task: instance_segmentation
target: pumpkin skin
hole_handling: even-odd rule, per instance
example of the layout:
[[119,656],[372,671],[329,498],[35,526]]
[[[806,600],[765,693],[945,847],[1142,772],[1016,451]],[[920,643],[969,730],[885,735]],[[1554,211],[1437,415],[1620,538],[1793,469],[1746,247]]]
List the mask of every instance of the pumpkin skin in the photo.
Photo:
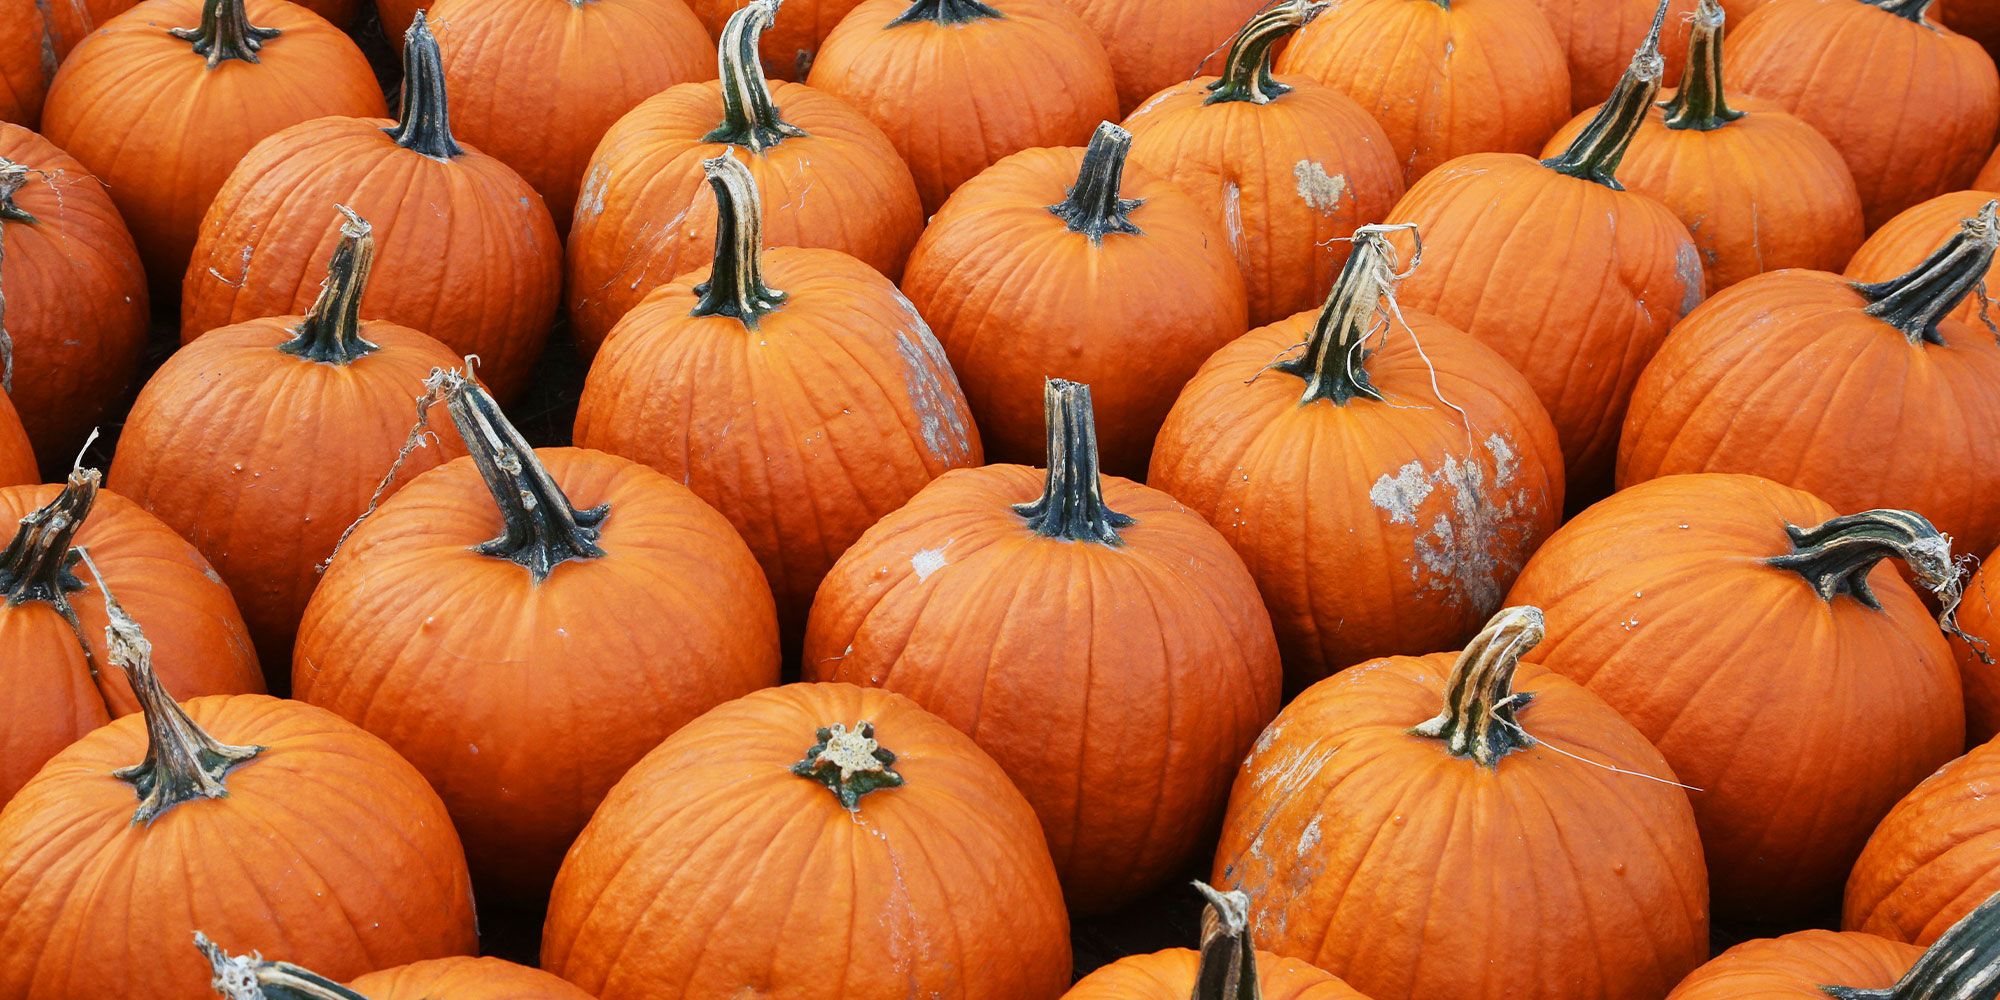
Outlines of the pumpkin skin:
[[[542,939],[541,964],[603,1000],[633,1000],[669,995],[691,1000],[719,1000],[759,992],[801,1000],[904,995],[970,1000],[1053,1000],[1071,979],[1068,920],[1035,816],[993,760],[956,729],[897,694],[839,684],[794,684],[753,694],[717,707],[673,734],[618,782],[571,852],[555,887]],[[882,775],[856,771],[856,785],[801,776],[793,765],[811,769],[833,726],[868,722],[901,783],[867,790]],[[723,950],[705,947],[715,934],[731,934],[740,944]],[[809,926],[826,933],[773,935],[773,928]]]
[[1842,927],[1926,947],[2000,888],[2000,810],[1988,801],[2000,786],[2000,742],[1983,744],[1945,765],[1905,795],[1876,827],[1847,879],[1843,910]]
[[[1244,559],[1272,616],[1291,691],[1303,688],[1340,668],[1375,657],[1459,646],[1494,612],[1525,559],[1556,526],[1562,512],[1563,476],[1555,430],[1527,382],[1484,344],[1431,316],[1404,310],[1379,349],[1350,354],[1350,346],[1373,331],[1382,297],[1394,290],[1376,276],[1401,270],[1378,226],[1358,232],[1353,257],[1322,313],[1306,312],[1250,332],[1213,355],[1182,392],[1159,433],[1147,480],[1206,518]],[[1304,353],[1270,368],[1304,342]],[[1344,373],[1349,356],[1360,379]]]
[[[1818,129],[1842,155],[1852,172],[1871,231],[1916,202],[1968,186],[1992,147],[1996,124],[2000,124],[2000,80],[1991,57],[1976,43],[1922,17],[1921,4],[1897,4],[1918,9],[1910,18],[1884,8],[1894,0],[1771,0],[1745,19],[1735,34],[1725,64],[1725,79],[1730,89],[1768,99]],[[1917,64],[1927,68],[1922,74],[1908,71]]]
[[1195,197],[1206,208],[1213,227],[1223,233],[1245,279],[1251,325],[1264,325],[1315,307],[1325,296],[1349,254],[1348,240],[1359,226],[1381,220],[1404,193],[1402,171],[1387,136],[1363,108],[1336,90],[1302,76],[1272,76],[1271,49],[1323,8],[1280,4],[1254,18],[1232,45],[1221,76],[1204,76],[1175,85],[1152,97],[1124,123],[1134,136],[1132,158]]
[[618,118],[647,98],[678,84],[715,79],[716,51],[705,28],[681,0],[592,0],[586,3],[551,0],[442,0],[431,7],[429,19],[440,42],[455,131],[464,141],[511,167],[541,194],[558,233],[567,232],[591,152]]
[[77,43],[106,21],[135,5],[138,0],[66,0],[62,3],[49,3],[46,8],[38,8],[47,40],[59,64]]
[[[394,746],[436,786],[461,830],[476,878],[505,898],[530,901],[546,892],[566,849],[612,783],[661,739],[715,704],[778,681],[778,649],[772,600],[753,558],[724,520],[682,486],[639,464],[588,449],[529,450],[485,395],[456,376],[437,376],[461,439],[482,442],[475,451],[410,481],[349,537],[323,577],[300,626],[292,664],[296,697],[352,719]],[[535,508],[496,508],[494,492],[536,496]],[[518,555],[486,554],[479,546],[498,536]],[[440,682],[452,686],[449,701],[434,696]],[[507,461],[520,462],[521,474],[504,473]]]
[[0,192],[20,180],[10,197],[0,195],[0,295],[6,300],[0,323],[12,340],[14,369],[10,395],[29,437],[42,452],[52,456],[75,454],[89,432],[125,394],[144,353],[150,320],[147,280],[131,237],[102,184],[82,164],[33,132],[0,122],[0,159],[27,169],[19,176],[0,164]]
[[1229,40],[1265,3],[1259,0],[1065,0],[1096,32],[1110,56],[1122,112],[1129,114],[1149,96],[1192,76],[1217,70]]
[[[1842,268],[1826,267],[1856,281],[1869,283],[1890,280],[1911,270],[1961,229],[1965,220],[1977,216],[1987,203],[1996,199],[1996,185],[1978,184],[1975,190],[1945,193],[1906,209],[1874,231]],[[1983,297],[1975,292],[1968,295],[1948,314],[1966,325],[1976,338],[1987,333],[1981,318]],[[1989,289],[2000,289],[2000,261],[1989,265],[1986,274]],[[1985,308],[1990,317],[1993,311],[1990,305]]]
[[1982,560],[1982,566],[1967,583],[1962,601],[1956,610],[1960,630],[1987,644],[1978,651],[1960,637],[1952,637],[1951,646],[1958,662],[1966,708],[1968,742],[1975,746],[1993,740],[2000,732],[2000,666],[1986,661],[1994,658],[1994,643],[2000,640],[2000,584],[1983,567],[2000,559],[1999,551]]
[[1827,993],[1820,986],[1835,983],[1849,987],[1884,989],[1895,985],[1899,977],[1916,961],[1924,949],[1868,934],[1811,929],[1768,939],[1756,939],[1735,945],[1691,974],[1669,994],[1669,1000],[1825,1000]]
[[1075,444],[1089,420],[1087,388],[1052,382],[1051,463],[1043,506],[1096,512],[1089,524],[1128,523],[1107,538],[1053,512],[1028,516],[1011,504],[1035,502],[1044,472],[1010,464],[946,473],[868,531],[835,565],[818,593],[808,625],[803,666],[806,679],[862,683],[903,693],[967,732],[1005,767],[1040,816],[1070,907],[1083,912],[1110,910],[1182,868],[1214,827],[1233,768],[1279,703],[1281,669],[1268,618],[1242,562],[1214,529],[1163,492],[1113,477],[1099,482],[1093,449]]
[[[381,116],[386,113],[381,91],[367,60],[344,33],[313,13],[287,0],[147,0],[110,20],[76,46],[51,85],[42,128],[44,136],[79,160],[104,183],[134,238],[154,290],[170,290],[188,265],[205,212],[240,159],[259,141],[290,126],[329,115]],[[194,27],[204,22],[204,6],[247,13],[248,24],[281,32],[253,49],[238,29],[225,29],[218,51],[228,53],[213,68],[188,42],[161,29],[166,26]],[[240,25],[231,15],[220,23]]]
[[590,995],[552,974],[490,957],[455,957],[418,962],[361,976],[351,983],[351,988],[371,1000],[592,1000]]
[[[1963,718],[1956,667],[1924,605],[1892,567],[1861,559],[1845,574],[1783,568],[1766,561],[1813,549],[1788,537],[1787,525],[1809,530],[1834,518],[1835,510],[1809,494],[1749,475],[1687,475],[1648,481],[1621,491],[1562,526],[1531,558],[1506,599],[1547,609],[1549,634],[1538,655],[1544,666],[1579,681],[1616,708],[1658,747],[1683,781],[1704,791],[1691,797],[1706,851],[1716,914],[1791,919],[1829,904],[1876,821],[1911,787],[1963,747]],[[1879,609],[1854,596],[1855,585],[1871,590]],[[1856,731],[1894,734],[1891,739],[1856,741]]]
[[[1684,22],[1696,7],[1697,0],[1618,0],[1610,5],[1597,0],[1536,0],[1567,56],[1573,109],[1578,111],[1604,102],[1614,90],[1626,61],[1642,41],[1663,7],[1665,24],[1676,26]],[[1658,44],[1665,61],[1665,86],[1677,86],[1685,59],[1685,37],[1676,30],[1665,33]]]
[[[1659,752],[1609,706],[1566,678],[1518,659],[1538,635],[1540,616],[1533,608],[1511,607],[1500,612],[1464,653],[1378,659],[1327,678],[1294,699],[1261,736],[1236,780],[1214,866],[1216,880],[1250,894],[1252,925],[1266,949],[1327,969],[1370,998],[1658,998],[1707,955],[1708,927],[1701,847],[1688,801]],[[1482,710],[1495,713],[1495,730],[1467,751],[1411,728],[1461,725],[1445,692],[1457,692],[1469,661]],[[1606,937],[1570,917],[1584,912],[1630,932]],[[1666,781],[1634,777],[1578,761],[1567,752]],[[1495,706],[1497,694],[1531,693],[1527,707]],[[1502,717],[1549,746],[1536,746],[1497,726]],[[1434,883],[1451,897],[1427,908],[1410,902],[1435,897]],[[1488,670],[1513,677],[1489,691]]]
[[927,216],[935,212],[953,190],[1001,158],[1026,148],[1070,146],[1085,142],[1098,122],[1120,116],[1109,58],[1088,25],[1059,0],[865,0],[824,41],[806,83],[851,103],[883,130],[911,170]]
[[1309,77],[1348,95],[1381,124],[1407,183],[1413,183],[1447,161],[1473,152],[1535,153],[1571,112],[1570,81],[1564,48],[1532,0],[1351,0],[1324,12],[1293,39],[1276,62],[1278,72]]
[[[823,42],[862,0],[787,0],[783,7],[783,19],[766,32],[758,46],[760,57],[770,77],[778,80],[802,82],[807,78]],[[712,34],[719,38],[732,14],[749,5],[749,0],[690,0],[690,5]]]
[[41,478],[30,442],[13,405],[4,393],[0,393],[0,487],[37,484]]
[[32,128],[38,124],[52,70],[44,60],[45,25],[34,0],[0,0],[0,20],[10,27],[0,35],[0,123],[11,123]]

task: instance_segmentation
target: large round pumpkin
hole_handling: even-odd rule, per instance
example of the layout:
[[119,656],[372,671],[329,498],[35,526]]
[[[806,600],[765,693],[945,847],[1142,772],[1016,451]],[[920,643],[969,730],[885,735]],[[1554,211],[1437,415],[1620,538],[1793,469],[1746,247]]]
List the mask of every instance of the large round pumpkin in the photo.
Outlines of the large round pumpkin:
[[1659,752],[1611,707],[1565,677],[1523,661],[1543,635],[1542,613],[1531,606],[1502,609],[1461,652],[1375,660],[1321,681],[1292,702],[1260,737],[1237,777],[1214,866],[1214,882],[1248,892],[1252,925],[1266,949],[1325,968],[1375,1000],[1550,1000],[1658,997],[1708,954],[1708,922],[1701,847],[1688,801]]
[[1874,825],[1907,790],[1962,748],[1964,724],[1956,667],[1922,601],[1884,559],[1897,558],[1928,583],[1940,585],[1954,576],[1947,542],[1924,518],[1905,511],[1874,511],[1845,517],[1807,493],[1749,475],[1672,476],[1622,490],[1561,527],[1528,562],[1507,600],[1546,608],[1549,632],[1539,660],[1604,698],[1659,747],[1682,780],[1701,790],[1690,795],[1702,830],[1717,915],[1777,921],[1814,913],[1837,898],[1841,881]]
[[568,240],[568,306],[573,332],[586,354],[594,353],[614,324],[653,289],[699,267],[713,249],[718,219],[698,164],[735,148],[744,159],[773,210],[764,235],[774,245],[830,248],[852,255],[894,280],[923,227],[923,208],[908,168],[881,130],[846,102],[803,84],[768,85],[756,55],[757,39],[771,23],[775,4],[754,0],[732,17],[720,43],[720,82],[678,85],[641,103],[609,129],[591,159]]
[[1989,572],[1984,566],[2000,561],[2000,550],[1984,558],[1981,567],[1966,584],[1962,602],[1957,607],[1957,623],[1965,636],[1953,636],[1952,647],[1958,661],[1966,708],[1968,741],[1975,746],[2000,736],[2000,568]]
[[1489,347],[1438,319],[1412,311],[1387,309],[1400,263],[1379,226],[1356,232],[1354,252],[1324,307],[1253,331],[1212,356],[1178,398],[1159,435],[1147,480],[1207,518],[1244,558],[1270,611],[1292,690],[1297,690],[1345,666],[1375,657],[1459,646],[1494,612],[1521,565],[1561,519],[1564,476],[1555,431],[1531,386]]
[[[2000,198],[2000,176],[1991,183],[1976,184],[1974,190],[1947,192],[1906,209],[1870,234],[1844,266],[1823,267],[1863,284],[1883,283],[1906,274],[1937,252],[1938,248],[1963,229],[1967,220],[1978,217],[1987,204]],[[1983,279],[1987,284],[1986,291],[1970,289],[1947,314],[1965,324],[1975,337],[1991,334],[1986,322],[2000,315],[1987,296],[2000,291],[2000,258],[1988,263]]]
[[182,284],[181,337],[186,343],[214,329],[262,317],[300,314],[312,304],[342,235],[327,206],[340,203],[372,221],[381,264],[361,304],[363,315],[424,331],[460,355],[478,355],[480,378],[505,400],[522,392],[559,307],[562,247],[540,195],[505,163],[455,142],[436,40],[420,16],[404,41],[406,76],[401,121],[329,116],[288,129],[253,148],[223,187],[201,223],[201,235]]
[[[1647,46],[1648,23],[1658,23],[1662,15],[1672,25],[1680,25],[1694,9],[1698,0],[1536,0],[1567,56],[1573,110],[1581,110],[1606,101],[1617,91],[1622,67],[1633,50]],[[1664,85],[1673,86],[1679,81],[1684,55],[1684,38],[1677,30],[1658,43],[1666,59]]]
[[1088,387],[1052,380],[1047,393],[1048,471],[1007,464],[947,473],[864,535],[831,570],[812,607],[803,665],[807,678],[877,685],[908,695],[971,734],[1012,776],[1040,816],[1071,906],[1086,911],[1110,909],[1158,883],[1190,860],[1219,817],[1233,768],[1279,703],[1281,670],[1269,620],[1242,562],[1212,527],[1163,492],[1117,478],[1100,479]]
[[[862,0],[785,0],[781,20],[769,26],[756,45],[762,63],[773,79],[801,82],[807,78],[820,47],[834,29]],[[755,0],[690,0],[690,5],[713,35],[720,37],[734,14]],[[384,3],[405,2],[410,0],[377,0]]]
[[956,729],[897,694],[839,684],[796,684],[756,693],[715,708],[665,740],[618,783],[568,856],[555,888],[542,938],[541,963],[602,1000],[727,1000],[761,994],[797,1000],[906,996],[960,1000],[1054,1000],[1069,983],[1071,954],[1060,890],[1033,812],[993,760]]
[[1904,796],[1876,827],[1847,878],[1842,925],[1848,929],[1920,945],[1929,945],[1986,899],[2000,892],[2000,742],[1989,742],[1945,765]]
[[2000,897],[1995,895],[1928,949],[1860,932],[1837,932],[1815,929],[1741,943],[1702,966],[1675,988],[1667,1000],[1895,1000],[1981,1000],[1995,996],[2000,986]]
[[612,783],[661,739],[715,704],[778,681],[778,649],[772,600],[754,559],[725,520],[681,485],[639,464],[588,449],[531,450],[485,391],[453,372],[439,372],[426,398],[447,409],[469,454],[410,481],[347,538],[312,595],[294,648],[293,679],[297,698],[333,710],[387,740],[436,786],[463,834],[475,875],[506,897],[529,901],[545,891],[570,843]]
[[1214,72],[1231,36],[1269,0],[1066,0],[1094,29],[1110,56],[1122,113],[1130,113],[1151,94],[1201,73]]
[[258,956],[230,955],[198,932],[195,943],[211,964],[212,985],[227,1000],[594,1000],[575,986],[551,974],[491,957],[456,957],[426,960],[362,975],[346,988],[312,971],[287,962],[267,961]]
[[1251,325],[1267,324],[1314,307],[1325,297],[1347,256],[1356,227],[1379,221],[1403,194],[1402,168],[1386,135],[1366,111],[1339,91],[1302,76],[1272,74],[1272,50],[1325,7],[1285,2],[1255,16],[1235,39],[1219,76],[1201,77],[1170,87],[1145,102],[1125,123],[1133,135],[1132,160],[1175,183],[1207,208],[1211,223],[1223,234],[1245,277]]
[[1062,1000],[1368,1000],[1336,977],[1299,959],[1281,957],[1255,949],[1248,924],[1249,899],[1242,891],[1218,892],[1199,880],[1194,884],[1208,899],[1202,918],[1199,949],[1173,948],[1149,954],[1127,956],[1089,973],[1064,995]]

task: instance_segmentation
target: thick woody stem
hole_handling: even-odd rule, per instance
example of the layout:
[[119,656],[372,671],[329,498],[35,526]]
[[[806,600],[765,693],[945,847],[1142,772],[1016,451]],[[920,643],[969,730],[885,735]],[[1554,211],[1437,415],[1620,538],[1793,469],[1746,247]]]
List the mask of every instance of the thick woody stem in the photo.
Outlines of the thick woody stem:
[[1508,754],[1535,744],[1518,722],[1517,712],[1528,704],[1533,693],[1513,690],[1514,676],[1521,657],[1540,643],[1545,633],[1543,612],[1531,606],[1516,606],[1498,611],[1460,654],[1447,683],[1445,706],[1439,715],[1411,730],[1414,734],[1443,740],[1449,753],[1491,767]]
[[205,0],[200,26],[192,28],[173,28],[168,30],[174,37],[191,42],[194,53],[204,56],[208,67],[213,69],[225,61],[233,59],[254,63],[259,61],[257,54],[265,42],[282,34],[279,29],[253,26],[249,23],[244,0]]
[[1123,544],[1117,529],[1138,523],[1131,517],[1111,510],[1103,497],[1094,419],[1089,386],[1061,379],[1048,379],[1045,388],[1045,410],[1047,429],[1047,467],[1044,494],[1034,502],[1013,505],[1013,510],[1026,519],[1030,528],[1046,537],[1113,545]]

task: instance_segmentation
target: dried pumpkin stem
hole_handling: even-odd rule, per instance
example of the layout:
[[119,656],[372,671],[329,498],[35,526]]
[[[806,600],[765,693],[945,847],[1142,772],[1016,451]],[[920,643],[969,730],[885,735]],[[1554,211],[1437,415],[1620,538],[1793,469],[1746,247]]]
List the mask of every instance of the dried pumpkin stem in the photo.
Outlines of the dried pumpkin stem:
[[1883,558],[1901,558],[1921,581],[1934,588],[1956,579],[1959,572],[1950,552],[1949,541],[1925,517],[1908,510],[1879,509],[1836,517],[1812,528],[1785,525],[1794,551],[1765,560],[1769,565],[1799,573],[1822,599],[1830,601],[1841,595],[1851,596],[1873,610],[1881,607],[1866,579]]
[[1996,893],[1944,932],[1891,988],[1864,989],[1840,986],[1823,986],[1821,991],[1838,1000],[1982,1000],[1993,997],[2000,986],[2000,893]]
[[232,956],[197,930],[194,936],[194,945],[211,964],[211,987],[226,1000],[369,1000],[366,997],[301,967],[289,963],[264,961],[256,952],[246,956]]
[[72,572],[78,557],[72,546],[76,534],[88,517],[101,483],[101,474],[93,469],[73,470],[66,485],[51,502],[23,517],[13,538],[0,554],[0,588],[10,606],[42,600],[67,609],[69,593],[84,589],[84,583]]
[[1902,18],[1915,22],[1922,23],[1936,0],[1861,0],[1864,2]]
[[17,194],[27,183],[32,172],[25,164],[18,163],[0,156],[0,220],[30,223],[37,222],[35,216],[18,206],[15,199]]
[[1143,200],[1121,198],[1122,176],[1132,139],[1131,132],[1107,120],[1098,126],[1084,154],[1078,178],[1065,200],[1049,207],[1049,211],[1064,220],[1070,231],[1085,235],[1096,245],[1109,233],[1139,234],[1141,230],[1129,219],[1129,213],[1143,204]]
[[1864,311],[1899,329],[1911,343],[1945,344],[1936,324],[1982,284],[2000,243],[2000,222],[1996,222],[1996,210],[2000,202],[1988,201],[1976,216],[1962,221],[1958,232],[1909,272],[1880,283],[1853,283],[1852,287],[1870,302]]
[[1665,64],[1658,45],[1669,0],[1661,0],[1651,29],[1608,99],[1561,155],[1542,161],[1544,165],[1562,174],[1598,183],[1616,190],[1624,190],[1615,177],[1615,171],[1645,119],[1660,89]]
[[348,364],[379,349],[361,336],[360,306],[374,258],[375,245],[370,224],[346,206],[335,206],[343,216],[340,239],[329,262],[329,271],[319,294],[302,322],[292,330],[294,338],[278,346],[278,350],[310,361],[340,365]]
[[727,152],[701,163],[718,203],[718,215],[714,259],[709,280],[694,287],[698,300],[691,316],[727,316],[739,319],[748,329],[757,329],[761,317],[780,308],[787,298],[786,294],[765,284],[762,273],[761,197],[754,178],[748,167]]
[[451,131],[447,90],[440,51],[435,36],[428,27],[424,11],[419,9],[405,35],[404,56],[405,75],[401,116],[399,124],[385,130],[399,146],[438,160],[446,160],[463,154],[464,150],[456,142]]
[[946,26],[963,24],[982,19],[1001,19],[1005,16],[1001,11],[979,0],[914,0],[910,7],[888,23],[889,27],[927,21]]
[[801,760],[791,766],[793,774],[820,782],[830,789],[846,809],[856,811],[861,797],[875,790],[902,786],[904,777],[892,769],[897,756],[877,742],[873,725],[866,721],[858,721],[852,730],[839,723],[817,729],[814,743]]
[[1210,93],[1203,104],[1238,102],[1265,104],[1290,91],[1290,87],[1278,81],[1273,73],[1273,55],[1277,45],[1329,8],[1330,3],[1290,0],[1260,11],[1250,19],[1232,40],[1220,76],[1206,88]]
[[783,120],[772,96],[757,49],[763,32],[773,24],[779,5],[775,0],[753,0],[730,16],[719,38],[718,64],[724,111],[723,121],[702,140],[706,142],[728,143],[759,151],[775,146],[787,138],[803,137],[807,133]]
[[1118,545],[1122,543],[1117,529],[1135,524],[1136,519],[1110,509],[1103,498],[1090,386],[1061,379],[1048,379],[1045,386],[1045,410],[1047,441],[1047,468],[1044,494],[1034,502],[1013,505],[1012,510],[1025,518],[1032,529],[1044,537]]
[[1681,84],[1672,99],[1661,104],[1665,112],[1664,124],[1671,129],[1705,131],[1717,129],[1743,117],[1745,113],[1727,106],[1722,75],[1725,11],[1717,0],[1702,0],[1692,16],[1688,58]]
[[1239,889],[1222,893],[1200,880],[1192,884],[1208,900],[1203,912],[1198,966],[1195,985],[1190,1000],[1262,1000],[1255,951],[1249,932],[1249,897]]
[[1412,734],[1445,740],[1447,750],[1455,756],[1471,759],[1484,766],[1495,766],[1505,755],[1535,744],[1518,722],[1517,713],[1532,699],[1532,692],[1514,692],[1513,681],[1521,657],[1540,643],[1545,633],[1544,618],[1539,608],[1520,606],[1503,609],[1492,617],[1459,655],[1447,684],[1445,706],[1438,716],[1411,729]]
[[1370,382],[1365,365],[1371,351],[1368,342],[1382,311],[1381,304],[1392,291],[1396,277],[1394,248],[1384,236],[1395,226],[1363,226],[1355,231],[1351,253],[1322,308],[1301,356],[1275,364],[1275,368],[1306,380],[1300,406],[1324,399],[1341,406],[1357,396],[1378,400],[1383,398]]
[[255,63],[259,61],[257,54],[265,42],[281,34],[280,29],[254,26],[249,23],[244,0],[205,0],[201,22],[198,27],[168,29],[174,37],[192,42],[192,51],[205,57],[207,66],[211,69],[228,60],[235,59]]

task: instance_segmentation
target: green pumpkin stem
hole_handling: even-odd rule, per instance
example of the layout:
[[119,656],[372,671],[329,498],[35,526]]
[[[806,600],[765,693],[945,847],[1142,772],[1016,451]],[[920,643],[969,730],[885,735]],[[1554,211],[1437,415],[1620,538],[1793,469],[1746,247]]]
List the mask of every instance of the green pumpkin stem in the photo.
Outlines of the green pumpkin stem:
[[723,122],[703,138],[705,142],[729,143],[758,152],[778,144],[787,138],[802,137],[807,133],[783,120],[772,96],[758,50],[762,33],[772,25],[779,5],[771,0],[753,0],[730,16],[719,39],[718,63],[724,110]]
[[1032,502],[1012,505],[1013,511],[1025,518],[1030,528],[1045,537],[1113,545],[1123,544],[1117,529],[1137,523],[1135,519],[1110,509],[1103,498],[1093,411],[1089,385],[1061,379],[1047,379],[1045,386],[1045,412],[1047,443],[1047,465],[1044,495]]
[[1944,932],[1892,987],[1869,989],[1824,985],[1820,990],[1836,1000],[1984,1000],[1995,996],[2000,986],[2000,893],[1995,893]]
[[225,61],[233,59],[254,63],[259,61],[257,54],[265,42],[282,34],[279,29],[253,26],[249,22],[244,0],[205,0],[200,24],[196,27],[167,29],[173,37],[192,42],[192,51],[205,57],[207,67],[212,69]]
[[2000,202],[1988,201],[1976,216],[1961,221],[1960,230],[1919,264],[1901,276],[1877,283],[1855,283],[1851,286],[1869,301],[1865,311],[1900,330],[1911,344],[1926,343],[1941,345],[1945,343],[1936,325],[1974,291],[1981,288],[2000,242],[2000,222],[1996,222],[1996,210]]
[[1981,660],[1991,664],[1985,639],[1967,634],[1955,622],[1967,568],[1950,550],[1950,540],[1921,515],[1907,510],[1879,509],[1833,518],[1813,528],[1785,525],[1794,551],[1765,560],[1767,565],[1799,573],[1821,598],[1830,602],[1843,594],[1876,611],[1882,608],[1866,579],[1884,558],[1901,558],[1917,581],[1933,593],[1939,606],[1937,621],[1941,630],[1965,642]]
[[927,21],[946,26],[965,24],[982,19],[1001,19],[1005,16],[1001,11],[979,0],[914,0],[910,7],[888,23],[888,27]]
[[1048,207],[1050,212],[1063,219],[1070,231],[1085,235],[1095,244],[1101,244],[1104,237],[1111,233],[1138,235],[1141,231],[1128,217],[1144,200],[1121,198],[1122,176],[1132,139],[1131,132],[1107,120],[1098,126],[1084,154],[1077,181],[1063,201]]
[[718,204],[717,230],[711,277],[694,288],[698,298],[692,316],[727,316],[737,318],[749,329],[757,329],[761,317],[780,308],[787,299],[786,294],[765,284],[762,274],[763,240],[761,234],[762,209],[759,190],[749,168],[727,152],[701,163]]
[[1198,880],[1192,885],[1208,900],[1203,912],[1196,981],[1190,1000],[1261,1000],[1257,961],[1249,930],[1249,897],[1239,889],[1224,893]]
[[1528,748],[1536,743],[1518,723],[1517,713],[1531,701],[1532,692],[1514,692],[1513,681],[1521,657],[1541,642],[1545,632],[1543,613],[1536,607],[1506,607],[1494,615],[1459,655],[1447,683],[1445,706],[1439,715],[1411,729],[1412,734],[1443,740],[1449,753],[1491,767],[1509,753]]
[[896,755],[876,742],[874,725],[864,720],[858,722],[851,730],[839,723],[817,729],[814,743],[791,769],[794,774],[819,782],[832,791],[844,808],[855,812],[863,795],[881,789],[901,786],[905,779],[893,769]]
[[1615,177],[1617,167],[1641,127],[1660,88],[1665,64],[1658,45],[1669,0],[1661,0],[1650,30],[1614,91],[1568,147],[1558,156],[1542,161],[1545,166],[1565,175],[1599,183],[1616,190],[1624,190]]
[[293,339],[277,346],[279,350],[312,362],[346,365],[379,349],[361,336],[360,305],[372,267],[375,249],[371,225],[346,206],[335,206],[342,215],[341,236],[330,259],[328,274],[316,299],[299,325],[293,329]]
[[1901,18],[1918,23],[1924,23],[1927,14],[1936,0],[1862,0],[1862,1]]
[[364,996],[303,968],[289,963],[264,961],[260,955],[232,956],[197,930],[194,936],[195,946],[211,965],[211,987],[226,1000],[369,1000]]
[[1290,91],[1290,87],[1276,80],[1273,69],[1274,50],[1280,43],[1328,9],[1330,3],[1289,0],[1260,11],[1249,20],[1231,42],[1221,73],[1206,89],[1210,92],[1203,104],[1238,102],[1265,104]]
[[451,130],[446,82],[437,40],[428,27],[425,12],[419,9],[405,35],[404,54],[405,77],[400,121],[394,126],[384,130],[399,146],[438,160],[447,160],[463,154],[463,148],[456,143]]
[[1370,383],[1365,364],[1371,352],[1368,342],[1382,312],[1381,303],[1391,294],[1397,278],[1394,247],[1384,235],[1398,226],[1373,225],[1360,227],[1354,234],[1352,251],[1323,306],[1301,356],[1273,364],[1274,369],[1300,377],[1307,383],[1299,405],[1325,399],[1341,406],[1358,396],[1381,401],[1383,397]]
[[1743,117],[1745,112],[1728,107],[1726,100],[1722,74],[1725,11],[1717,0],[1701,0],[1692,18],[1687,65],[1681,83],[1673,98],[1661,104],[1665,112],[1664,124],[1671,129],[1706,131],[1717,129]]

